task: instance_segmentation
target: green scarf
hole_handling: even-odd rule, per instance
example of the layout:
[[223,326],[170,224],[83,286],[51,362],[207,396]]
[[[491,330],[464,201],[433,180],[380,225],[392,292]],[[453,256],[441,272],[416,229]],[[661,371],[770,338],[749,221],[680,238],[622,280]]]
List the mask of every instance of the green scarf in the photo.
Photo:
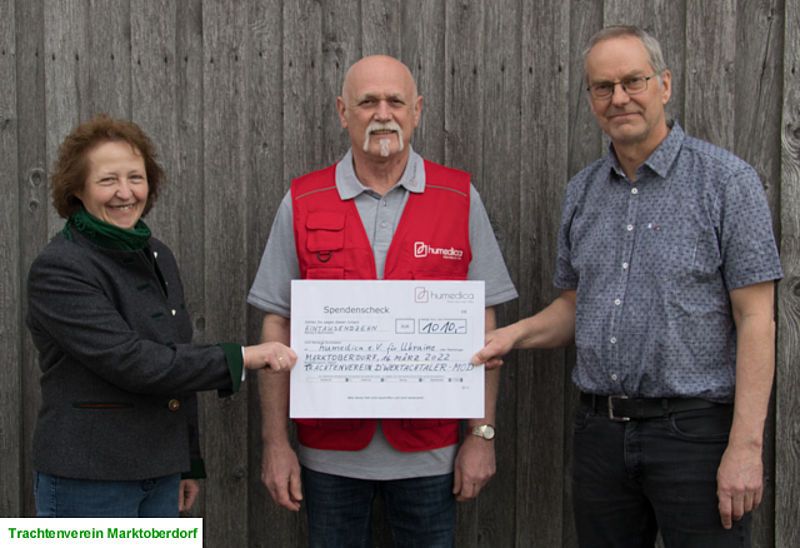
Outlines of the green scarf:
[[110,249],[131,251],[145,248],[151,235],[150,230],[142,220],[138,220],[133,229],[127,230],[105,222],[93,216],[82,207],[67,220],[62,232],[68,240],[73,240],[68,227],[74,226],[78,232],[97,245]]

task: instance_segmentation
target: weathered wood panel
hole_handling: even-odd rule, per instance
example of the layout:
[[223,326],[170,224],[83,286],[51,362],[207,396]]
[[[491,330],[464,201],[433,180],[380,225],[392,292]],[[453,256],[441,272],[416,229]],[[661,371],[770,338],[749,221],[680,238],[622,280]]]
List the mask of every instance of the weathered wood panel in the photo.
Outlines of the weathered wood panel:
[[[520,75],[522,71],[522,52],[520,48],[503,47],[502,44],[518,44],[521,36],[521,23],[517,15],[521,6],[519,0],[504,0],[485,4],[485,40],[482,81],[485,85],[468,90],[471,101],[482,101],[484,116],[482,132],[484,136],[482,173],[473,173],[473,182],[480,193],[501,248],[507,252],[504,257],[511,272],[516,272],[519,264],[519,250],[517,236],[517,223],[512,221],[520,218],[521,208],[518,194],[507,190],[519,186],[522,158],[517,147],[522,131],[519,109],[521,102]],[[478,516],[476,546],[513,546],[514,539],[506,533],[515,529],[519,517],[507,507],[495,502],[516,496],[517,482],[514,474],[501,472],[514,470],[519,464],[516,436],[509,436],[514,430],[519,395],[515,390],[515,367],[500,370],[500,386],[496,409],[497,439],[495,443],[496,464],[498,472],[472,505],[477,508]],[[506,325],[519,316],[518,300],[495,308],[498,325]],[[470,122],[471,117],[469,109],[464,109],[461,114]]]
[[683,126],[687,133],[715,144],[729,150],[733,149],[735,116],[734,111],[734,57],[736,50],[736,6],[734,0],[722,0],[714,2],[699,0],[688,0],[686,16],[686,39],[693,45],[686,50],[684,122]]
[[[445,34],[442,30],[445,10],[445,2],[431,2],[424,0],[410,0],[402,3],[403,9],[400,30],[402,34],[402,44],[399,58],[409,66],[415,79],[419,92],[423,97],[423,114],[419,125],[414,134],[413,146],[432,161],[443,164],[445,156],[444,120],[446,59],[445,54]],[[374,40],[379,41],[377,35]]]
[[20,418],[21,436],[19,448],[20,456],[21,486],[20,507],[25,516],[33,512],[33,472],[30,452],[33,430],[39,406],[38,360],[23,324],[26,311],[25,297],[26,293],[25,282],[29,266],[47,240],[47,222],[49,197],[46,173],[44,86],[44,66],[45,62],[43,4],[37,1],[16,4],[16,74],[17,136],[19,200],[20,224],[18,228],[20,245],[18,260],[20,289],[18,293],[22,300],[19,304],[20,312],[16,317],[20,330]]
[[[250,4],[248,46],[250,59],[247,76],[247,90],[250,130],[248,156],[250,177],[247,211],[248,280],[253,281],[275,212],[288,186],[283,159],[283,107],[281,98],[283,91],[282,12],[281,2],[261,2]],[[248,510],[248,547],[296,546],[300,537],[297,532],[298,516],[274,505],[260,478],[262,449],[261,436],[261,421],[256,378],[254,374],[248,382],[249,411]],[[263,313],[248,306],[248,343],[259,342]]]
[[776,384],[775,487],[774,518],[775,547],[800,546],[800,528],[797,518],[800,514],[800,392],[800,283],[800,1],[786,0],[783,13],[785,18],[783,52],[783,107],[780,125],[781,137],[781,205],[780,210],[781,232],[780,248],[785,277],[778,285],[778,343]]
[[[780,234],[779,229],[780,218],[778,206],[780,199],[780,125],[773,121],[780,119],[782,107],[780,93],[782,78],[782,56],[777,54],[782,48],[783,36],[776,30],[782,27],[782,15],[778,0],[739,0],[737,4],[737,21],[748,24],[737,24],[734,72],[735,93],[734,104],[735,119],[733,152],[743,158],[758,171],[771,207],[776,236]],[[767,457],[764,461],[764,491],[762,505],[754,515],[753,547],[775,546],[774,532],[771,523],[775,509],[775,460]],[[764,455],[775,455],[774,404],[770,411],[765,430]]]
[[[109,0],[0,0],[0,65],[6,78],[0,85],[0,185],[6,198],[1,223],[14,236],[2,244],[3,256],[15,257],[2,276],[0,325],[4,362],[19,365],[3,371],[0,515],[32,515],[30,440],[39,398],[36,358],[21,322],[24,312],[24,279],[29,263],[63,222],[52,209],[45,181],[61,140],[75,124],[100,109],[139,122],[156,142],[169,181],[147,222],[179,257],[197,341],[258,340],[262,313],[243,305],[276,209],[292,177],[335,162],[349,145],[334,108],[346,68],[361,56],[381,52],[399,57],[410,66],[426,103],[413,146],[427,158],[470,171],[483,198],[521,298],[501,308],[500,324],[535,312],[556,294],[551,281],[561,200],[566,180],[605,152],[605,144],[586,103],[580,55],[587,38],[605,23],[638,23],[661,39],[673,78],[673,95],[666,111],[691,133],[731,149],[756,167],[763,179],[774,214],[787,278],[778,288],[779,333],[775,404],[765,442],[766,498],[755,518],[754,546],[798,545],[798,386],[798,220],[800,212],[798,11],[798,0],[676,1],[603,0],[468,2],[464,1],[230,0]],[[571,425],[576,397],[570,378],[574,351],[513,353],[503,371],[498,412],[497,475],[478,500],[458,506],[458,546],[575,546],[570,497]],[[229,401],[203,396],[203,440],[209,475],[193,514],[206,516],[207,546],[304,546],[306,518],[275,507],[260,482],[260,421],[255,382],[247,390]],[[390,545],[381,504],[377,504],[375,545]]]
[[[564,29],[569,29],[569,3],[554,3],[546,11],[523,2],[521,17],[522,70],[520,79],[522,103],[521,113],[522,129],[520,140],[520,186],[518,191],[521,207],[519,242],[520,248],[519,283],[521,317],[545,307],[558,293],[552,285],[556,251],[556,238],[560,217],[560,205],[566,183],[569,116],[566,99],[569,91],[569,41]],[[517,516],[516,544],[522,546],[532,542],[540,546],[559,546],[570,516],[563,513],[564,481],[565,475],[563,453],[570,421],[565,415],[566,397],[563,389],[568,372],[565,366],[565,351],[519,352],[516,386],[517,408],[516,434],[518,466],[516,470],[518,499],[515,508]]]
[[[16,470],[20,467],[22,455],[19,450],[22,440],[20,418],[23,403],[22,390],[20,362],[22,354],[20,344],[22,338],[21,311],[18,305],[21,294],[21,281],[25,276],[17,259],[20,255],[20,240],[15,237],[0,238],[0,257],[4,258],[4,268],[0,269],[0,307],[15,314],[3,314],[0,318],[0,346],[7,351],[7,363],[15,366],[0,368],[0,409],[9,411],[0,413],[0,467],[4,470]],[[16,102],[17,94],[16,70],[15,7],[12,2],[5,1],[0,6],[0,74],[8,75],[0,81],[0,160],[4,167],[0,172],[0,188],[5,190],[0,208],[0,234],[11,236],[17,233],[20,220],[21,201],[17,133],[18,114]],[[0,485],[0,506],[13,515],[22,512],[22,479],[16,472]]]
[[[602,135],[589,108],[584,75],[583,50],[590,37],[603,25],[603,4],[592,0],[572,2],[570,14],[570,54],[568,70],[569,77],[568,104],[569,124],[567,154],[567,179],[573,176],[604,153]],[[577,409],[578,401],[577,391],[571,380],[571,375],[575,362],[575,349],[568,349],[564,354],[564,365],[565,371],[562,381],[562,390],[564,394],[564,414],[565,438],[563,446],[563,467],[562,471],[563,497],[561,508],[563,515],[562,546],[577,546],[577,541],[572,508],[572,494],[571,473],[573,460],[572,441],[573,418]],[[555,257],[550,257],[550,264],[555,264]],[[560,213],[560,200],[558,205]]]
[[97,2],[89,0],[87,4],[86,37],[86,50],[82,52],[86,66],[85,80],[88,92],[80,103],[80,121],[90,118],[93,113],[103,111],[115,117],[130,118],[131,92],[131,72],[130,0],[108,0]]
[[[483,156],[482,152],[484,119],[484,104],[481,98],[482,90],[478,83],[484,78],[484,57],[486,38],[484,31],[485,19],[484,4],[461,0],[447,0],[445,4],[444,38],[446,70],[444,80],[445,96],[443,105],[431,105],[432,109],[442,108],[444,112],[444,164],[478,175],[483,172]],[[492,524],[482,522],[480,509],[486,501],[481,498],[458,505],[454,543],[458,546],[476,547],[482,528]]]
[[[249,58],[244,44],[248,29],[248,4],[231,0],[203,1],[203,99],[204,109],[203,140],[204,146],[203,169],[205,266],[206,342],[242,340],[246,330],[246,306],[243,298],[249,286],[245,240],[249,174],[245,155],[248,120],[245,83]],[[247,391],[242,391],[232,397],[221,399],[205,393],[201,413],[204,436],[202,442],[206,464],[214,471],[205,482],[205,518],[220,524],[214,531],[205,531],[206,543],[215,546],[244,546],[247,542],[247,426]]]

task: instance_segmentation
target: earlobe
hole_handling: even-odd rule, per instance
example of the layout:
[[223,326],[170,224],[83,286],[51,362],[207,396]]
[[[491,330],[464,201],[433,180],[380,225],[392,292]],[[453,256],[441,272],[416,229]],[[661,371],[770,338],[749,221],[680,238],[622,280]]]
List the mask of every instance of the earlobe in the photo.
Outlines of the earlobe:
[[662,104],[667,104],[671,96],[671,73],[667,68],[662,75],[662,85],[664,89],[662,97]]
[[347,130],[347,122],[345,114],[346,114],[346,106],[344,101],[342,97],[337,97],[336,102],[336,107],[338,115],[340,119],[340,122],[343,128]]
[[421,116],[421,112],[423,104],[423,100],[422,96],[418,96],[417,99],[415,106],[415,120],[414,127],[416,128],[418,125]]

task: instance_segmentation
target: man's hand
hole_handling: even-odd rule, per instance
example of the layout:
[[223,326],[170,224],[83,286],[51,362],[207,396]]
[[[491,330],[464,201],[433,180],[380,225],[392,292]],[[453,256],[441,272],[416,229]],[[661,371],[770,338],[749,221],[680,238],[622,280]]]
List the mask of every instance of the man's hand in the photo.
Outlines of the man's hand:
[[756,509],[761,501],[763,490],[763,468],[761,450],[757,447],[733,447],[729,445],[723,455],[717,474],[717,494],[719,501],[719,510],[722,524],[725,529],[731,529],[733,522],[741,519],[745,513]]
[[501,357],[508,353],[513,347],[516,341],[516,336],[511,325],[493,331],[487,332],[485,336],[485,346],[473,356],[472,361],[473,365],[485,364],[487,369],[497,368],[503,364]]
[[454,463],[454,485],[453,492],[456,496],[457,501],[462,502],[476,497],[483,486],[485,486],[495,473],[496,469],[494,442],[468,434],[460,447]]
[[300,467],[296,454],[287,443],[278,443],[274,444],[265,444],[262,462],[262,472],[261,476],[262,482],[266,487],[275,503],[293,511],[299,511],[302,498]]
[[192,479],[184,479],[180,481],[178,503],[179,507],[179,511],[189,511],[195,502],[200,490],[199,481]]

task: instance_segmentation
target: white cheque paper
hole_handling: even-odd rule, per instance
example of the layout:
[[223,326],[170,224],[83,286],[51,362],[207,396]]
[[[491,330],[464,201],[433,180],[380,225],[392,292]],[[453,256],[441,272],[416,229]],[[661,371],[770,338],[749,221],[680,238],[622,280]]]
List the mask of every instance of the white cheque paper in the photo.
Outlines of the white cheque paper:
[[290,416],[294,418],[472,418],[484,416],[484,366],[471,366],[470,359],[484,344],[484,285],[483,281],[294,280],[291,287],[291,343],[299,358],[291,373]]

